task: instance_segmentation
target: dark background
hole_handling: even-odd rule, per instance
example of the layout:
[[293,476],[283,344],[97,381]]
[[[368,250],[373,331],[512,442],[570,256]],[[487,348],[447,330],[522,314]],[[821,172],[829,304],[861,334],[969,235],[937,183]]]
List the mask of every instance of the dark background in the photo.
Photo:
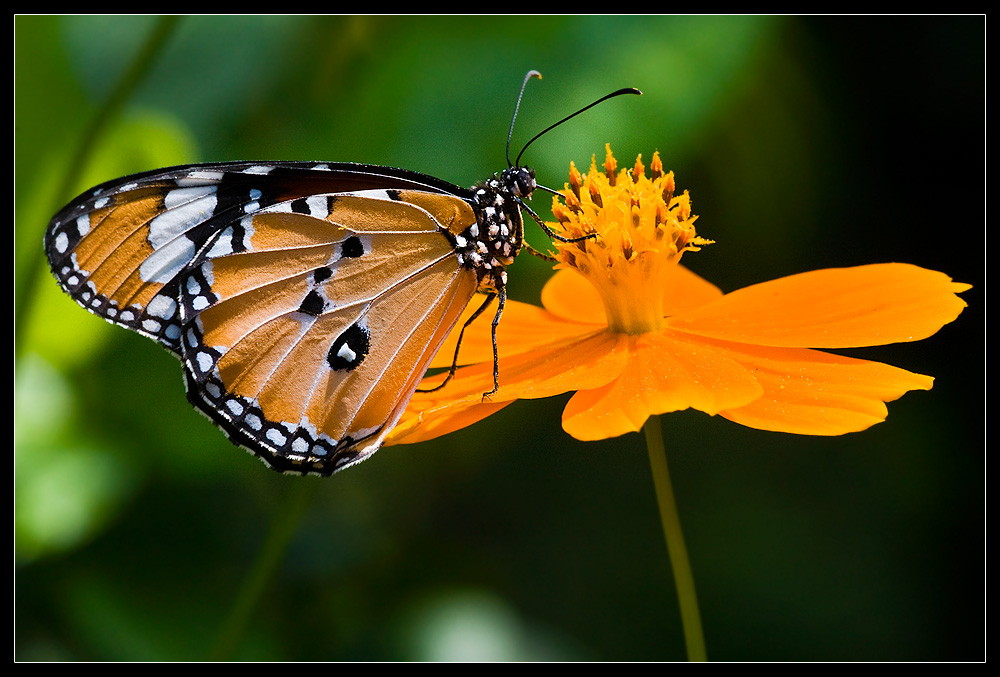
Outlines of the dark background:
[[[657,150],[693,198],[699,233],[718,242],[684,262],[726,290],[810,269],[889,261],[916,263],[974,285],[961,318],[924,342],[849,352],[936,377],[935,387],[889,404],[889,419],[867,431],[837,438],[800,437],[752,430],[692,411],[663,417],[670,463],[698,590],[710,660],[975,661],[984,659],[985,17],[576,17],[212,17],[179,19],[123,98],[108,100],[160,23],[155,17],[15,17],[15,658],[19,660],[195,660],[211,656],[269,660],[684,660],[684,644],[643,441],[638,434],[596,443],[577,443],[558,427],[566,397],[517,403],[486,422],[427,444],[387,448],[362,465],[325,480],[281,477],[233,446],[186,403],[179,365],[154,343],[88,316],[60,293],[44,265],[40,239],[50,216],[69,198],[99,181],[168,164],[244,159],[357,161],[405,167],[467,185],[503,167],[503,147],[517,89],[529,68],[546,76],[530,84],[515,133],[515,147],[564,114],[620,86],[639,86],[645,95],[608,102],[538,141],[524,157],[547,186],[562,186],[570,159],[583,167],[610,142],[622,166]],[[511,267],[510,297],[534,303],[549,270],[527,255]],[[278,565],[249,612],[240,612],[240,590],[256,563],[273,551]],[[267,549],[268,533],[289,533],[288,548]],[[245,619],[228,645],[221,637],[233,617]],[[545,237],[529,226],[529,240],[543,246]]]

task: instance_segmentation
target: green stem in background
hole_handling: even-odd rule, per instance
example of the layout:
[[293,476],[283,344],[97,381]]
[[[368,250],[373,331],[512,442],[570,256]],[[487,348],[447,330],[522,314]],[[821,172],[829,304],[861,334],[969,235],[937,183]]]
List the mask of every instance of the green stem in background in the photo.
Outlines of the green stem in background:
[[58,196],[60,201],[72,198],[72,188],[90,158],[92,151],[108,126],[115,118],[143,81],[161,54],[175,31],[180,20],[179,16],[164,16],[157,20],[138,53],[121,76],[83,135],[67,168]]
[[[180,21],[179,16],[165,16],[157,20],[138,53],[118,81],[85,130],[65,170],[56,193],[59,204],[53,206],[53,211],[73,196],[73,190],[91,157],[94,148],[102,138],[104,132],[136,90],[164,50]],[[38,254],[31,257],[15,284],[15,312],[14,333],[15,359],[20,352],[22,328],[34,301],[39,273],[45,258],[39,246]]]
[[645,434],[660,515],[676,586],[687,652],[689,661],[706,661],[707,657],[693,577],[684,540],[668,469],[665,448],[659,416],[652,416],[646,422],[643,429]]
[[288,545],[299,526],[311,499],[320,481],[313,477],[305,477],[289,482],[285,495],[272,520],[265,540],[252,567],[243,582],[208,659],[212,661],[227,661],[231,659],[245,633],[255,607],[282,561]]

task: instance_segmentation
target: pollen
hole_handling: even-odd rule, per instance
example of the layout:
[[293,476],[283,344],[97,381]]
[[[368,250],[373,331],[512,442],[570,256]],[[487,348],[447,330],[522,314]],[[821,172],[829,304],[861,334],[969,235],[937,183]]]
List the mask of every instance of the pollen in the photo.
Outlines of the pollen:
[[557,242],[557,267],[576,270],[591,282],[601,296],[611,330],[636,335],[659,330],[664,322],[664,300],[670,293],[666,283],[667,274],[685,252],[695,251],[712,242],[697,235],[694,225],[697,217],[691,213],[690,197],[686,191],[676,196],[673,172],[664,172],[659,154],[655,152],[647,170],[639,155],[632,169],[619,170],[610,146],[606,146],[606,158],[600,170],[594,157],[589,172],[582,174],[571,164],[569,181],[553,205],[553,213],[558,222],[550,226],[567,239],[588,238],[570,243]]

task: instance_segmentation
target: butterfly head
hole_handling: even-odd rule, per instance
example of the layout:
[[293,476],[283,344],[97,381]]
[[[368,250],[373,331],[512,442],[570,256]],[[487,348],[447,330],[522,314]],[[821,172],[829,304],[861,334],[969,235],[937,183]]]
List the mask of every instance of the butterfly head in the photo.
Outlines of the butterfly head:
[[529,198],[533,192],[537,187],[534,170],[526,167],[519,167],[515,166],[507,169],[500,173],[499,178],[502,184],[507,187],[511,194],[518,198]]

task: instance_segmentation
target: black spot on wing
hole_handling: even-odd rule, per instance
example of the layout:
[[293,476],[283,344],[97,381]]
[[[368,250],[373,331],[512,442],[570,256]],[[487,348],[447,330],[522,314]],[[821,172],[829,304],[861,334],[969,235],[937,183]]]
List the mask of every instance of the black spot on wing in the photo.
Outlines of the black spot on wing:
[[358,324],[351,324],[334,342],[329,351],[327,359],[329,365],[334,371],[352,370],[356,368],[363,362],[369,351],[370,345],[370,333],[368,329]]
[[321,295],[315,290],[310,290],[302,302],[298,310],[303,313],[308,314],[313,316],[317,316],[321,314],[325,307],[325,302]]
[[364,247],[359,237],[353,236],[346,239],[341,246],[341,255],[345,258],[356,258],[361,257],[364,253]]

